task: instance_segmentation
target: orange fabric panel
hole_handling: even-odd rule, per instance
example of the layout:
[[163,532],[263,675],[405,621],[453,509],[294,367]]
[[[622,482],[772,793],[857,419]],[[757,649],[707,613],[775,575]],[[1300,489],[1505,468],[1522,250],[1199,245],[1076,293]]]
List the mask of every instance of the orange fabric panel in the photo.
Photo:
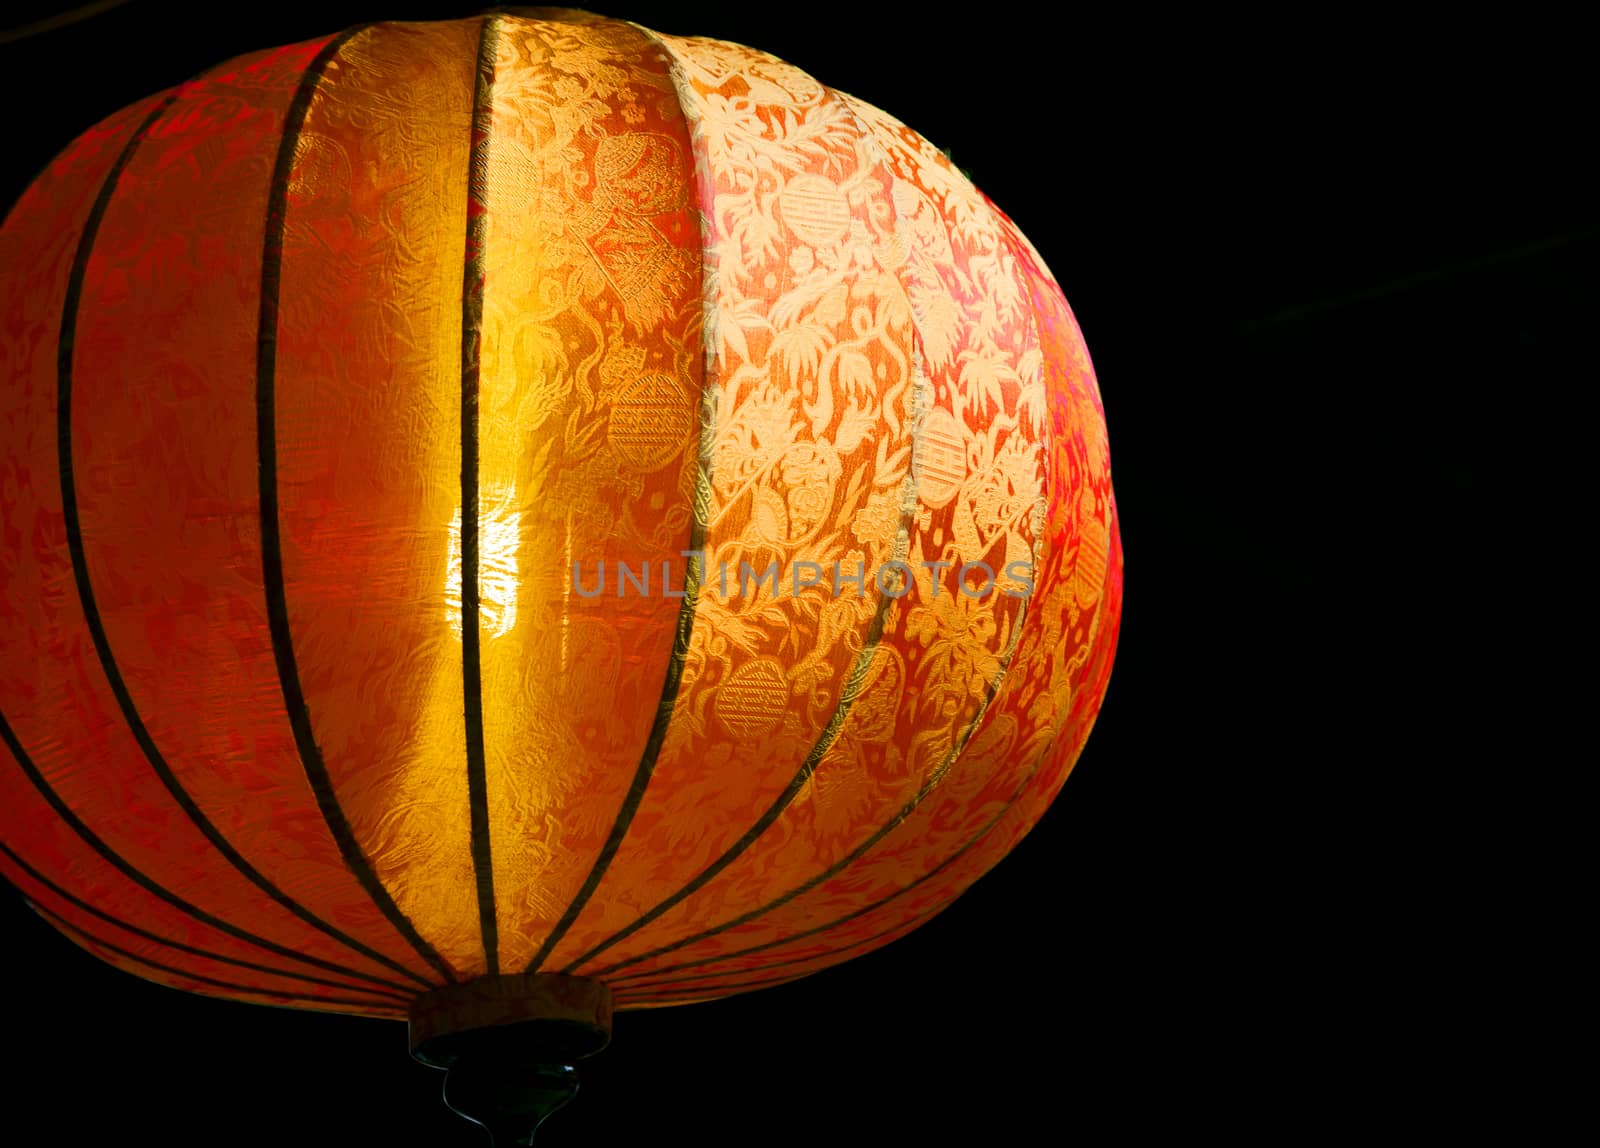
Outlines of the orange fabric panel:
[[[58,774],[68,752],[55,728],[65,708],[60,671],[75,668],[81,678],[95,672],[94,652],[81,634],[63,651],[72,661],[46,677],[42,663],[57,654],[52,636],[36,627],[39,613],[54,614],[72,606],[72,574],[66,554],[55,453],[56,337],[79,238],[98,191],[132,134],[169,94],[161,92],[108,118],[71,143],[24,192],[0,232],[0,355],[6,385],[0,387],[0,429],[6,448],[0,451],[0,651],[0,718],[10,736],[25,739],[35,754]],[[0,803],[0,838],[62,878],[95,868],[96,860],[23,774],[22,764],[9,749],[2,756],[6,788]]]
[[[648,763],[680,619],[694,603],[683,596],[687,566],[682,554],[694,544],[704,376],[701,239],[694,207],[692,151],[666,62],[644,32],[620,23],[560,24],[505,16],[496,21],[492,108],[485,175],[482,340],[478,406],[481,683],[490,846],[502,968],[527,968],[580,896],[624,809],[642,762]],[[620,562],[643,587],[622,580]]]
[[1099,488],[1109,495],[1109,463],[1094,406],[1093,372],[1060,293],[1033,262],[1030,251],[1016,248],[1008,221],[1003,224],[1006,246],[1021,251],[1018,273],[1044,350],[1043,367],[1048,395],[1049,517],[1040,553],[1037,585],[1016,659],[976,733],[941,785],[860,861],[841,871],[826,872],[790,889],[772,910],[743,922],[758,906],[724,917],[720,933],[651,955],[635,967],[604,965],[589,971],[636,979],[644,970],[704,962],[724,953],[775,945],[792,932],[810,932],[887,898],[931,872],[1016,798],[1049,741],[1075,732],[1064,723],[1074,696],[1072,682],[1091,655],[1100,622],[1100,586],[1106,575],[1105,540],[1109,503],[1084,497]]
[[[289,104],[319,42],[227,64],[191,86],[130,159],[97,233],[79,304],[72,385],[73,468],[89,581],[115,664],[158,753],[180,786],[223,836],[293,901],[420,974],[429,971],[385,920],[344,864],[311,792],[285,713],[263,597],[256,414],[257,344],[262,245],[252,241],[266,220],[274,156]],[[129,758],[122,801],[161,784],[147,762]]]
[[357,845],[402,913],[452,967],[465,974],[484,971],[469,835],[460,655],[447,604],[448,536],[460,489],[461,288],[467,225],[466,188],[479,20],[430,25],[377,27],[360,33],[341,48],[309,103],[288,184],[279,288],[274,388],[276,479],[284,597],[298,682],[322,764]]
[[[865,847],[960,771],[982,777],[1000,765],[1014,738],[1010,718],[985,719],[996,689],[1014,662],[1028,610],[1048,589],[1036,571],[1047,498],[1059,503],[1059,491],[1046,491],[1045,381],[1027,286],[1002,220],[931,144],[884,131],[872,136],[872,109],[851,104],[851,115],[868,151],[892,172],[893,231],[885,258],[906,290],[914,317],[924,397],[915,432],[920,475],[908,560],[916,576],[914,590],[892,602],[866,684],[807,785],[770,831],[704,890],[597,959],[596,970],[697,933],[785,895]],[[984,564],[970,573],[963,593],[960,573],[970,563]]]
[[[154,107],[150,101],[116,119],[116,130],[91,132],[51,167],[8,220],[5,288],[10,382],[0,395],[0,427],[5,428],[7,465],[16,468],[6,490],[7,551],[14,556],[4,586],[5,617],[0,628],[0,710],[48,785],[132,864],[173,893],[218,916],[243,919],[261,937],[309,956],[381,976],[390,971],[300,921],[226,864],[219,869],[211,846],[154,774],[115,698],[96,651],[76,589],[63,508],[56,421],[58,366],[55,345],[81,226],[106,177],[138,122]],[[12,840],[25,851],[31,838],[63,832],[51,820]],[[197,86],[189,85],[155,127],[170,124]],[[259,56],[293,58],[295,49]]]
[[[832,564],[874,572],[890,558],[904,559],[914,495],[911,458],[917,399],[914,339],[905,291],[886,263],[894,238],[890,176],[876,157],[859,147],[860,132],[843,100],[791,66],[749,49],[707,41],[668,39],[704,174],[708,259],[715,268],[707,341],[716,414],[707,548],[711,566],[695,606],[692,640],[666,738],[630,832],[576,925],[551,955],[548,968],[566,968],[747,844],[794,798],[833,739],[868,671],[889,599],[869,585],[865,594],[830,594]],[[795,562],[814,561],[829,574],[829,584],[793,593]],[[771,567],[787,586],[755,578]]]
[[[0,231],[0,355],[6,385],[0,387],[0,426],[6,448],[0,451],[0,651],[0,712],[44,758],[60,757],[54,725],[60,718],[60,697],[41,681],[40,660],[52,653],[27,641],[40,613],[55,614],[71,602],[73,578],[66,552],[56,452],[57,339],[65,296],[81,232],[100,187],[133,133],[169,94],[161,92],[108,118],[71,143],[24,192]],[[27,792],[20,774],[8,772],[8,788],[0,812],[12,806],[11,794]],[[94,651],[80,640],[68,652],[83,659],[82,677],[93,667]],[[26,843],[29,834],[6,837],[7,842]]]

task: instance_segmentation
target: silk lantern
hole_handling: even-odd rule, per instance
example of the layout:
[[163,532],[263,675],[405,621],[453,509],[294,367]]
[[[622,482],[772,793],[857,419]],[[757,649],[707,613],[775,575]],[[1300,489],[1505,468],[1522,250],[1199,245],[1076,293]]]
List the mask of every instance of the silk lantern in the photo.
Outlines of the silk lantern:
[[1074,318],[1038,252],[934,146],[890,116],[756,50],[572,12],[532,10],[438,23],[382,23],[233,60],[115,114],[72,143],[29,188],[0,229],[0,566],[0,870],[44,917],[94,955],[137,975],[209,996],[410,1020],[413,1053],[451,1071],[446,1097],[513,1141],[575,1088],[571,1062],[605,1044],[612,1010],[694,1002],[793,980],[893,941],[929,919],[999,860],[1040,817],[1081,752],[1106,687],[1120,617],[1121,561],[1101,398]]

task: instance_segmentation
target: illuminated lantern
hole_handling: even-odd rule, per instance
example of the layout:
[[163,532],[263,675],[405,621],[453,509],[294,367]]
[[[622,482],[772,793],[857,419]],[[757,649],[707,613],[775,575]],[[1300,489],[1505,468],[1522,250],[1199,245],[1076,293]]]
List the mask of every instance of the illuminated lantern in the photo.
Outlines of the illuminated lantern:
[[128,972],[207,995],[411,1020],[413,1052],[453,1071],[451,1102],[517,1137],[572,1089],[570,1062],[604,1044],[611,1010],[692,1002],[795,979],[887,943],[929,919],[1002,857],[1043,813],[1078,756],[1103,696],[1118,627],[1122,568],[1102,409],[1089,359],[1062,295],[1029,242],[932,145],[890,117],[757,50],[567,12],[371,27],[235,60],[114,115],[73,143],[25,193],[0,232],[0,716],[0,871],[67,937]]

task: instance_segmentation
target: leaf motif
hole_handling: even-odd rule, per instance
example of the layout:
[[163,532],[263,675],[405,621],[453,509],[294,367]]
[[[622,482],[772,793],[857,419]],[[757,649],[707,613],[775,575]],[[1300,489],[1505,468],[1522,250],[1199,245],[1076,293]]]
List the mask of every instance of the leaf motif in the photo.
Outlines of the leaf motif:
[[839,282],[824,295],[812,315],[816,322],[833,327],[843,324],[845,320],[848,301],[848,288],[845,283]]
[[739,357],[742,362],[747,363],[751,360],[743,329],[735,316],[719,315],[718,332],[728,350]]
[[864,353],[853,348],[846,348],[841,351],[836,362],[836,376],[840,387],[845,394],[850,395],[871,394],[875,389],[873,381],[873,370],[871,362]]
[[804,380],[814,379],[825,352],[832,346],[833,338],[829,332],[810,325],[803,325],[782,330],[775,336],[768,357],[778,360],[791,384],[797,386]]
[[875,413],[864,406],[853,404],[847,407],[834,434],[835,445],[840,454],[847,456],[855,452],[872,429],[875,423]]

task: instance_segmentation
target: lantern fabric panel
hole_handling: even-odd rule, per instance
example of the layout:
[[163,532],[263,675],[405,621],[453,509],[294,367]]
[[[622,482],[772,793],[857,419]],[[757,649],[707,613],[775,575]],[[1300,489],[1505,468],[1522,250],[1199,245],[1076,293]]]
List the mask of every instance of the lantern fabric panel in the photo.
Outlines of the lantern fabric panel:
[[[500,912],[500,968],[515,973],[534,965],[594,887],[590,884],[630,827],[628,812],[659,763],[676,642],[694,614],[684,553],[699,544],[705,361],[701,308],[703,269],[690,140],[667,63],[649,34],[623,23],[564,24],[504,17],[491,23],[493,74],[485,93],[482,367],[479,377],[480,588],[483,602],[482,688],[494,897]],[[577,592],[579,580],[611,577],[591,598]],[[496,602],[491,570],[513,596]],[[624,565],[640,582],[624,583]]]
[[[60,804],[99,830],[99,846],[166,893],[215,918],[232,918],[259,893],[241,873],[213,871],[214,847],[152,765],[150,730],[128,724],[128,683],[107,673],[106,616],[82,590],[93,578],[90,550],[80,531],[77,496],[67,516],[63,460],[92,448],[69,419],[58,419],[59,394],[72,382],[73,332],[61,329],[99,283],[85,241],[86,225],[103,223],[115,193],[102,193],[113,173],[124,176],[134,148],[176,108],[176,93],[141,104],[135,117],[115,117],[60,157],[11,216],[6,226],[7,318],[38,315],[23,327],[8,324],[6,360],[13,365],[5,395],[11,477],[6,521],[16,548],[26,538],[30,560],[12,562],[5,595],[6,739],[20,770],[35,776],[6,804],[8,841],[51,847],[50,839],[72,836],[54,815],[27,816],[32,795]],[[348,955],[364,975],[394,975],[395,970],[328,937],[274,903],[259,912],[255,931],[278,950],[337,969]],[[73,222],[44,215],[75,205]],[[82,161],[91,141],[99,150],[93,167]],[[326,872],[335,882],[345,876],[336,859]],[[66,334],[67,355],[57,355],[61,334]]]
[[[1016,663],[941,785],[918,796],[888,826],[864,840],[871,853],[864,862],[850,855],[778,897],[767,913],[726,914],[721,922],[677,942],[583,969],[590,975],[625,978],[642,969],[708,960],[720,948],[740,949],[773,942],[792,929],[810,930],[849,911],[851,899],[868,892],[874,900],[912,879],[945,851],[955,849],[986,818],[985,807],[1013,792],[1018,778],[1062,728],[1072,677],[1090,655],[1101,619],[1097,606],[1106,571],[1109,477],[1095,382],[1082,341],[1059,290],[1005,218],[988,210],[996,235],[986,246],[1014,259],[1016,280],[1044,344],[1044,370],[1048,385],[1050,520],[1036,566],[1038,586]],[[896,169],[919,180],[904,193],[934,205],[924,184],[936,186],[951,218],[968,208],[964,182],[947,174],[947,161],[919,138],[874,109],[864,108],[903,160]],[[863,870],[881,874],[879,887],[863,886]],[[969,242],[984,243],[968,209]],[[941,832],[917,837],[921,826],[936,826]],[[1093,487],[1103,497],[1083,497]]]
[[381,25],[357,31],[338,47],[308,90],[286,173],[274,262],[274,311],[270,408],[258,414],[272,439],[273,472],[263,477],[262,498],[272,500],[275,676],[305,717],[293,731],[296,756],[322,778],[325,804],[347,825],[348,849],[392,898],[392,913],[415,929],[447,968],[461,975],[484,969],[469,809],[459,609],[446,602],[448,547],[438,544],[459,514],[461,493],[462,287],[468,235],[468,183],[480,21],[411,26]]
[[[718,371],[724,382],[713,461],[714,523],[750,510],[743,540],[731,551],[712,530],[713,563],[741,561],[783,483],[788,459],[837,453],[841,479],[826,488],[834,531],[787,539],[772,550],[784,570],[804,559],[877,569],[889,554],[920,574],[918,601],[935,595],[925,558],[947,558],[954,569],[983,555],[968,506],[951,497],[965,476],[964,441],[954,441],[955,483],[943,457],[900,453],[866,422],[869,378],[876,375],[894,432],[925,442],[929,419],[1012,463],[1022,490],[1008,556],[1028,556],[1037,507],[1040,447],[1025,433],[958,431],[963,391],[953,369],[929,378],[910,294],[907,254],[916,245],[885,155],[846,101],[786,64],[746,48],[669,37],[712,186],[709,216],[717,270]],[[786,617],[761,600],[723,605],[710,587],[702,589],[690,666],[695,672],[673,727],[690,727],[696,689],[718,689],[707,740],[684,743],[671,769],[715,779],[714,765],[760,756],[777,765],[769,787],[745,797],[723,789],[728,847],[711,856],[681,840],[691,806],[666,807],[674,782],[651,793],[596,899],[613,918],[626,906],[635,922],[588,947],[560,944],[551,963],[572,972],[598,968],[724,917],[727,903],[762,903],[844,854],[939,774],[1014,642],[1020,599],[994,593],[979,601],[958,594],[949,570],[931,610],[876,584],[861,598],[831,596],[829,586],[795,596]],[[839,629],[860,651],[845,671],[802,656],[787,671],[790,705],[811,698],[792,739],[743,726],[722,713],[733,682],[750,673],[736,638],[806,649]],[[1026,315],[1016,306],[1009,328],[995,320],[971,350],[1009,358],[1011,404],[1027,389],[1015,365],[1029,357]],[[907,652],[922,645],[944,608],[944,651],[934,651],[921,711],[906,695]],[[756,420],[802,391],[802,417],[754,432]],[[631,857],[692,881],[655,884],[630,874]],[[750,489],[733,479],[773,459],[764,483]],[[887,476],[870,471],[874,453],[907,465]],[[795,529],[794,499],[813,490],[790,483],[788,524]],[[894,738],[884,710],[899,712],[901,737]],[[841,402],[828,392],[855,372]],[[977,328],[977,304],[958,320]],[[930,501],[918,498],[918,478],[927,478]],[[659,886],[665,899],[633,904]],[[658,806],[667,831],[650,830]],[[590,909],[573,933],[603,915]]]
[[117,914],[199,936],[221,926],[258,955],[267,950],[300,965],[404,984],[407,976],[307,926],[235,870],[214,871],[214,848],[159,777],[128,721],[97,643],[105,641],[104,612],[87,609],[80,588],[91,576],[87,546],[64,510],[63,458],[73,470],[84,445],[71,421],[58,419],[59,392],[71,379],[73,345],[67,316],[78,314],[78,299],[95,284],[84,231],[102,225],[116,191],[110,180],[122,174],[141,140],[170,114],[181,93],[164,93],[113,117],[68,148],[16,204],[4,227],[6,386],[0,425],[5,427],[7,566],[0,659],[4,666],[4,741],[16,768],[4,802],[5,836],[59,876],[91,885]]
[[[852,689],[868,673],[891,599],[873,586],[864,593],[793,592],[796,561],[872,569],[906,554],[904,526],[913,493],[912,444],[919,415],[914,338],[905,294],[873,250],[892,239],[887,175],[863,148],[842,100],[788,66],[748,52],[768,79],[723,121],[711,120],[698,84],[749,85],[745,56],[704,80],[680,44],[662,41],[685,78],[686,107],[713,195],[703,206],[718,293],[708,303],[715,414],[706,552],[715,576],[704,579],[694,609],[692,638],[666,739],[628,834],[571,931],[549,953],[547,968],[572,970],[691,893],[762,840],[799,793],[849,710]],[[801,227],[836,265],[804,275],[790,256],[802,246],[773,217],[786,202],[805,220]],[[883,506],[889,527],[851,533],[840,525]],[[787,585],[745,583],[746,571],[775,570]],[[724,568],[733,582],[727,595],[720,588]],[[811,391],[802,363],[819,375]],[[790,135],[772,123],[795,124]]]
[[[119,967],[193,992],[393,1016],[424,987],[496,972],[567,971],[612,982],[622,1007],[677,1003],[792,979],[896,939],[946,906],[1031,826],[1070,770],[1103,694],[1120,608],[1120,564],[1099,393],[1071,312],[1030,244],[935,148],[896,120],[759,51],[612,21],[503,14],[451,23],[378,25],[237,60],[114,117],[69,148],[6,219],[0,329],[9,379],[0,406],[7,446],[0,712],[14,771],[0,806],[0,869],[66,934]],[[988,594],[958,593],[963,566],[988,564]]]
[[130,790],[162,784],[183,808],[183,813],[241,873],[327,935],[308,941],[318,955],[338,960],[357,934],[392,967],[429,970],[346,864],[314,797],[315,773],[303,765],[271,630],[273,565],[258,462],[258,328],[267,245],[239,241],[266,226],[284,125],[312,67],[329,45],[317,43],[246,59],[187,86],[130,154],[94,238],[74,319],[70,402],[76,498],[86,571],[84,601],[100,603],[105,677],[126,683],[121,707],[130,729],[146,731],[141,756],[118,759]]

